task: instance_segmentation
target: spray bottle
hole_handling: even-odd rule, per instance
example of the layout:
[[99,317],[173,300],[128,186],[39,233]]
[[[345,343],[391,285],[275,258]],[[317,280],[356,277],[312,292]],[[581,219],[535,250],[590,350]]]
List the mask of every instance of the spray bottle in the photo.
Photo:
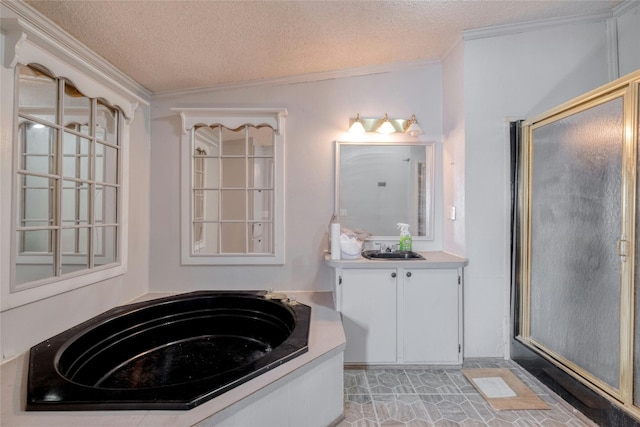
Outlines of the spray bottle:
[[400,230],[399,251],[412,251],[412,237],[409,232],[409,224],[403,223],[398,223],[397,226]]

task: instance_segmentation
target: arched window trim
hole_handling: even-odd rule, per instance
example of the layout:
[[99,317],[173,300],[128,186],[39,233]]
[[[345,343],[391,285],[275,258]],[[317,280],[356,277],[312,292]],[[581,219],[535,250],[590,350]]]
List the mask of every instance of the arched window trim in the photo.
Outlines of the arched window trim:
[[120,109],[123,113],[126,120],[129,121],[133,119],[135,110],[140,103],[149,104],[145,100],[113,83],[107,76],[101,75],[103,82],[89,76],[88,70],[96,72],[96,69],[74,57],[67,51],[57,45],[52,45],[50,39],[46,38],[38,31],[20,19],[7,18],[3,25],[3,30],[6,30],[5,52],[3,62],[6,68],[15,68],[17,64],[37,64],[45,69],[56,78],[64,78],[70,80],[76,88],[89,98],[103,99],[109,104]]
[[275,130],[276,135],[281,135],[284,128],[284,119],[287,115],[287,110],[283,108],[227,108],[173,108],[172,110],[180,114],[182,121],[182,128],[183,134],[187,134],[194,126],[206,126],[221,125],[231,129],[235,129],[244,125],[248,125],[257,127],[265,125],[270,127]]

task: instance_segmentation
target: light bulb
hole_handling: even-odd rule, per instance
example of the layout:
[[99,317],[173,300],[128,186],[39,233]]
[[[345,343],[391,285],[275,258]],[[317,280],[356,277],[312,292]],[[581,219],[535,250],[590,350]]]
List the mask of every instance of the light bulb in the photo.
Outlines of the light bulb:
[[358,113],[355,120],[349,129],[349,133],[358,134],[362,134],[366,132],[364,127],[360,119],[359,115]]
[[377,132],[383,134],[390,134],[396,132],[396,131],[393,125],[389,122],[387,114],[385,114],[382,124],[380,125],[376,131]]
[[406,133],[408,133],[410,136],[415,137],[423,133],[423,132],[420,126],[415,122],[411,124],[407,130]]
[[404,133],[408,133],[410,136],[415,137],[423,133],[423,132],[415,117],[415,115],[412,115],[409,126]]

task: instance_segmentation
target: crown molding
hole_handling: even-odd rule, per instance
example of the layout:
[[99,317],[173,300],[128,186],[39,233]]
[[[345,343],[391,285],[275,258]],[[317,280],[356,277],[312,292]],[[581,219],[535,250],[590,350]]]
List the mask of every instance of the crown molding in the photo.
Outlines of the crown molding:
[[[151,97],[151,92],[146,89],[65,31],[39,12],[29,6],[21,0],[0,0],[0,6],[9,10],[14,13],[16,18],[24,20],[48,42],[57,47],[67,60],[80,64],[97,80],[119,88],[128,95],[136,98],[140,103],[148,105]],[[3,21],[8,17],[3,13]]]
[[391,63],[323,72],[303,74],[278,78],[257,80],[216,85],[211,87],[204,87],[172,91],[157,92],[152,95],[153,100],[176,98],[189,95],[212,93],[229,90],[267,86],[309,83],[327,80],[343,78],[356,77],[402,71],[428,66],[441,64],[441,60],[417,60],[419,61]]
[[[462,32],[462,39],[466,41],[492,37],[508,35],[538,30],[572,24],[605,21],[613,16],[613,12],[603,12],[599,13],[569,17],[553,18],[526,22],[515,24],[510,24],[486,27],[478,29],[466,30]],[[631,2],[637,3],[637,0]]]
[[615,7],[612,11],[612,16],[614,17],[618,17],[628,12],[632,9],[640,6],[640,0],[625,0],[619,5]]

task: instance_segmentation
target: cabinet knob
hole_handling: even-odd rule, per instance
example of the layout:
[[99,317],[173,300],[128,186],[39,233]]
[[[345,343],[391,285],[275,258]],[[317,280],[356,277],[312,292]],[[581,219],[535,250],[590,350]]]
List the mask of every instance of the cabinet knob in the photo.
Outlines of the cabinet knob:
[[411,272],[407,272],[406,275],[406,277],[411,277],[412,275],[412,273]]
[[396,277],[396,273],[394,271],[392,274],[391,272],[391,277],[394,278]]

